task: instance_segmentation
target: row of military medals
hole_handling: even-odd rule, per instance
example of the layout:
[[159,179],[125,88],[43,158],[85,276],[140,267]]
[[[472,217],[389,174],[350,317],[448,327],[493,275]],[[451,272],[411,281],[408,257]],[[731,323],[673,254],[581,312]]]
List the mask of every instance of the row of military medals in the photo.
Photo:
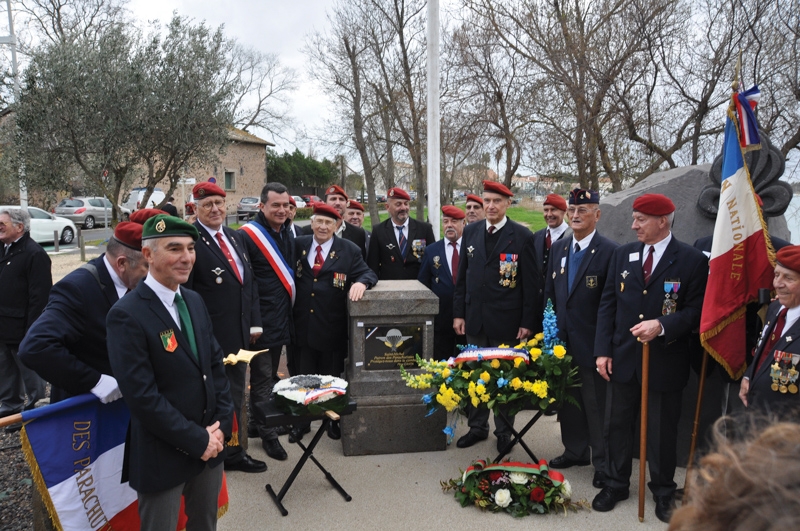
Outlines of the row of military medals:
[[500,277],[499,284],[504,287],[516,288],[516,280],[518,265],[518,255],[503,253],[500,256]]
[[678,292],[681,283],[680,280],[666,279],[664,283],[665,299],[662,305],[662,315],[669,315],[675,313],[677,305]]
[[771,388],[774,392],[797,394],[798,390],[797,381],[799,373],[796,367],[800,359],[800,354],[793,354],[781,351],[775,350],[774,355],[775,362],[770,368],[770,376],[773,381]]

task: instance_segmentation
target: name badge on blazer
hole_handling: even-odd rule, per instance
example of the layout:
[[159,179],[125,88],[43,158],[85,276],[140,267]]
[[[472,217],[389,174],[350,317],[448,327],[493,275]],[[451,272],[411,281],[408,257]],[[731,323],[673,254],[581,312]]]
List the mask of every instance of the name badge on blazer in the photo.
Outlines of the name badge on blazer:
[[160,337],[163,345],[166,351],[172,353],[177,349],[178,345],[173,328],[160,333]]

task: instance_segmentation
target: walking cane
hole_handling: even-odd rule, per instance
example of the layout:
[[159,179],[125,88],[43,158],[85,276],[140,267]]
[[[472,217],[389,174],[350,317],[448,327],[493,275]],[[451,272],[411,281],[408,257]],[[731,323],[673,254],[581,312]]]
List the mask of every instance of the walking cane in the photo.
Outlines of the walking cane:
[[643,341],[642,346],[642,378],[641,403],[640,452],[639,475],[639,480],[638,517],[640,522],[644,522],[645,493],[646,479],[646,463],[648,410],[649,374],[649,366],[650,356],[649,343]]
[[704,349],[701,369],[699,377],[698,392],[694,421],[689,453],[682,500],[682,504],[686,504],[690,487],[691,475],[693,466],[697,440],[700,414],[701,414],[708,361],[708,352]]

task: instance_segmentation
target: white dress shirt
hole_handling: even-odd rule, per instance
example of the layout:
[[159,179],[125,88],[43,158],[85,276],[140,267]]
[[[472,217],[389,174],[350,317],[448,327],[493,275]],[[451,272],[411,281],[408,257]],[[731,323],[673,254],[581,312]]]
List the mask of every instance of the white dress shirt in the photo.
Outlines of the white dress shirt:
[[225,242],[239,272],[240,278],[244,279],[244,266],[236,250],[236,247],[221,229],[217,230],[208,227],[198,220],[198,222],[209,234],[214,242],[220,247],[216,234],[218,233],[222,235],[222,238]]
[[641,259],[643,267],[650,247],[653,247],[653,260],[651,274],[655,271],[659,262],[672,238],[671,231],[664,239],[652,245],[646,244],[643,249],[643,253]]
[[[446,258],[449,270],[452,272],[452,267],[453,247],[449,240],[445,239],[445,250]],[[461,257],[461,245],[462,239],[460,236],[456,242],[456,246],[460,257]]]
[[333,237],[324,243],[320,244],[317,242],[316,237],[312,238],[312,243],[310,251],[307,257],[307,260],[312,270],[314,265],[317,251],[317,246],[321,244],[322,250],[323,263],[326,260],[331,249],[333,242]]
[[[495,233],[496,232],[498,231],[504,227],[508,220],[507,216],[504,216],[502,220],[494,225],[495,229]],[[491,224],[487,218],[486,223],[486,230],[488,231],[491,226],[492,226],[492,222]]]
[[[409,242],[409,219],[408,217],[402,225],[403,229],[402,231],[408,246]],[[396,225],[392,219],[391,223],[394,234],[399,246],[400,242],[399,241],[399,232],[397,228],[400,225]]]
[[178,291],[174,291],[160,283],[148,272],[148,273],[144,280],[145,284],[153,290],[156,295],[161,301],[168,312],[175,322],[178,328],[181,329],[179,313],[174,303],[175,296]]
[[547,229],[550,235],[551,241],[551,245],[563,235],[569,227],[566,221],[562,221],[562,224],[555,228],[548,227]]

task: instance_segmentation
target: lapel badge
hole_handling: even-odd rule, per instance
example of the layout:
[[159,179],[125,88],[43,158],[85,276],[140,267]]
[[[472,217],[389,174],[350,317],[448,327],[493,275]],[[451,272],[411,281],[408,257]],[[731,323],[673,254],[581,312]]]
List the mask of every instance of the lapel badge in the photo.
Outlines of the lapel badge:
[[624,270],[621,274],[623,280],[630,274],[627,270]]
[[790,336],[786,336],[785,339],[787,342],[791,342],[792,341],[792,337]]
[[625,283],[624,282],[620,282],[620,293],[624,292],[625,287]]
[[468,257],[472,258],[473,256],[474,247],[473,246],[469,246],[467,249],[468,253]]
[[160,337],[163,345],[166,351],[172,353],[177,349],[178,345],[173,328],[160,333]]
[[337,258],[335,251],[331,250],[328,255],[328,258],[334,260],[338,259]]
[[302,252],[302,256],[306,256],[307,255],[307,251],[304,249]]
[[223,280],[220,275],[226,270],[224,270],[218,267],[210,271],[216,275],[215,282],[220,285],[223,281]]
[[586,287],[591,289],[596,288],[598,285],[597,276],[587,276],[585,277]]
[[441,265],[440,260],[440,255],[439,257],[438,255],[433,257],[433,267],[437,269],[442,266]]
[[394,249],[395,247],[395,245],[391,243],[390,243],[386,245],[386,248],[390,251]]

